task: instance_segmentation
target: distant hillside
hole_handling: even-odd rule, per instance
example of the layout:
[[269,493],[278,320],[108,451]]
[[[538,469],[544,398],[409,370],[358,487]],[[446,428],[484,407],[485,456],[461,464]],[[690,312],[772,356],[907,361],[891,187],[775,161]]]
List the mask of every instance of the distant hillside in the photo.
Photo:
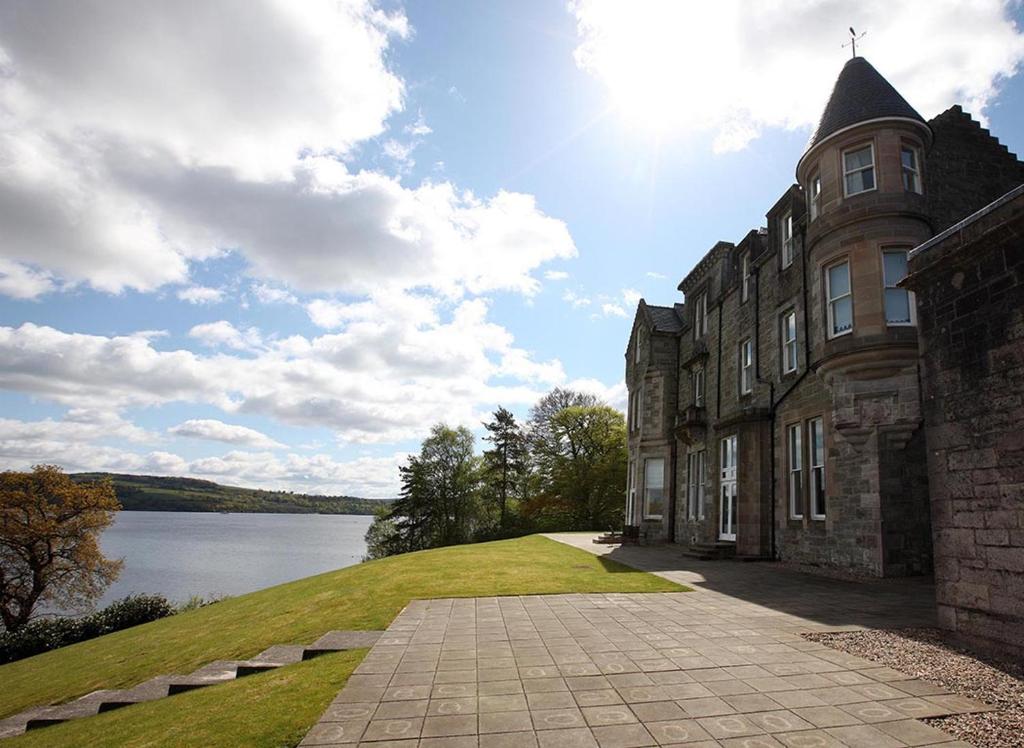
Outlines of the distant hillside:
[[242,512],[259,513],[313,513],[371,515],[382,505],[391,502],[344,496],[324,496],[226,486],[210,481],[178,477],[145,476],[103,473],[80,473],[70,476],[77,481],[91,481],[109,477],[113,482],[117,497],[125,510],[136,511]]

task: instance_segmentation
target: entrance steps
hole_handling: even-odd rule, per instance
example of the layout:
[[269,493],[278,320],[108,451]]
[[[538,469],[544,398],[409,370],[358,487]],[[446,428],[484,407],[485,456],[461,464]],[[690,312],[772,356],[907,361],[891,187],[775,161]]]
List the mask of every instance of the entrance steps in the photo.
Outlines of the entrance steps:
[[702,560],[717,560],[732,559],[736,557],[736,547],[735,543],[729,542],[715,542],[713,543],[696,543],[691,545],[686,549],[681,552],[684,557]]
[[326,653],[372,647],[384,632],[377,631],[330,631],[309,645],[273,645],[249,660],[220,660],[211,662],[186,675],[159,675],[128,689],[99,690],[64,704],[32,708],[0,721],[0,739],[20,735],[27,731],[98,714],[131,705],[163,698],[308,660]]

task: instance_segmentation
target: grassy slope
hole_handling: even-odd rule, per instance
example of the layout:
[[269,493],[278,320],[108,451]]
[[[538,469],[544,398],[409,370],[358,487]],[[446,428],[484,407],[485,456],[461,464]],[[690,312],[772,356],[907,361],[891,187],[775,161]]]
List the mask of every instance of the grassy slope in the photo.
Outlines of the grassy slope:
[[215,659],[247,658],[275,643],[308,643],[330,629],[383,629],[411,599],[425,598],[580,592],[653,592],[682,590],[678,585],[539,536],[419,552],[350,567],[230,599],[211,606],[98,638],[0,667],[0,718],[34,705],[61,702],[100,688],[128,687],[160,673],[184,673]]
[[13,748],[53,748],[57,746],[101,748],[166,748],[182,746],[245,746],[249,748],[273,748],[297,744],[341,688],[367,650],[354,650],[325,656],[279,670],[246,677],[241,680],[186,693],[171,698],[102,714],[95,717],[38,730],[3,743]]

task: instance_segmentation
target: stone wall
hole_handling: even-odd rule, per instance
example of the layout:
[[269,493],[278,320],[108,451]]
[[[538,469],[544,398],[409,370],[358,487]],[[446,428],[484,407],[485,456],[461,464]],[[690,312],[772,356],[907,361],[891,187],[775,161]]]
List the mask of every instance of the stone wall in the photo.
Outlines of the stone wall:
[[916,291],[921,335],[923,405],[927,435],[937,597],[941,624],[978,643],[998,642],[999,649],[1024,657],[1024,189],[1015,197],[978,218],[928,242],[912,255],[907,286]]

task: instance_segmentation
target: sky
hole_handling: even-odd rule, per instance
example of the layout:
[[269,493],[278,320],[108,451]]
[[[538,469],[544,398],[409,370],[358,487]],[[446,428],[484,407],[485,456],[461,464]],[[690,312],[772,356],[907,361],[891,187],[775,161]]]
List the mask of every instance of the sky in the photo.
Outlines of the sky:
[[555,385],[587,390],[622,409],[624,351],[638,298],[665,305],[682,300],[676,284],[716,241],[742,239],[792,183],[795,166],[848,52],[848,26],[867,32],[857,48],[927,119],[959,102],[1017,154],[1024,152],[1024,12],[1020,2],[924,0],[693,3],[601,0],[485,2],[409,2],[224,0],[200,4],[129,0],[1,0],[0,5],[0,469],[55,462],[67,469],[192,476],[237,485],[373,497],[395,496],[399,466],[436,422],[480,427],[499,404],[525,418],[531,404]]

